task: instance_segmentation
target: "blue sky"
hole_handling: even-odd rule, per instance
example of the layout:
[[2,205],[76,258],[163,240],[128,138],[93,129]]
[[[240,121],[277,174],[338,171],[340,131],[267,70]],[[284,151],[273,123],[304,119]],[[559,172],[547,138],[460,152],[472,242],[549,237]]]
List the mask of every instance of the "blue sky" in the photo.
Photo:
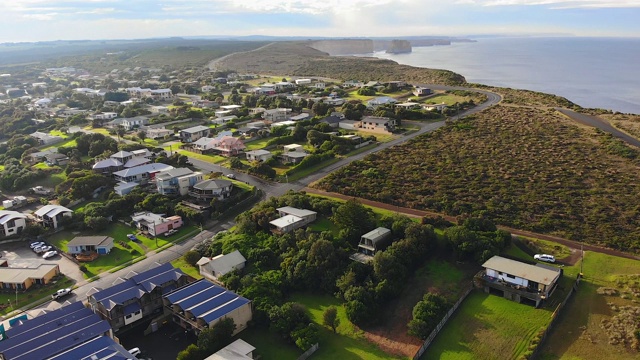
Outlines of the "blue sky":
[[231,35],[327,36],[332,37],[434,35],[462,36],[472,34],[570,34],[580,36],[640,36],[640,0],[234,0],[0,0],[0,42],[34,41],[68,39],[121,39],[178,36]]

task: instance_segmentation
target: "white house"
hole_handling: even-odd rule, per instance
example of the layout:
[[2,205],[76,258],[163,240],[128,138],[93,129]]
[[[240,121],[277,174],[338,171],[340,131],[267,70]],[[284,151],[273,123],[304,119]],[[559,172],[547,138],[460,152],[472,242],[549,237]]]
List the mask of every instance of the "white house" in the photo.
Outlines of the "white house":
[[215,198],[215,199],[222,200],[230,196],[233,188],[233,184],[231,181],[222,179],[209,179],[207,180],[201,181],[193,185],[189,190],[188,194],[193,197],[199,200],[205,200],[210,201]]
[[447,108],[447,104],[445,103],[442,103],[438,104],[423,104],[422,107],[424,110],[429,111],[433,111],[433,110],[442,112],[443,110]]
[[65,217],[72,217],[73,211],[65,207],[58,205],[46,205],[34,212],[35,218],[36,216],[36,221],[41,223],[45,227],[56,229],[60,224],[64,216]]
[[267,121],[276,122],[288,120],[287,119],[292,109],[284,108],[276,108],[278,109],[274,109],[266,110],[264,111],[262,117]]
[[174,168],[169,165],[161,163],[152,163],[148,164],[118,171],[113,173],[114,179],[122,183],[135,183],[144,184],[148,182],[154,178],[157,173],[169,170]]
[[171,136],[175,133],[171,130],[163,128],[147,128],[146,130],[146,134],[148,138],[154,139],[163,138],[167,136]]
[[149,119],[145,117],[139,116],[140,117],[127,118],[121,119],[121,124],[124,128],[126,131],[130,131],[134,129],[148,124],[149,123]]
[[212,258],[206,257],[202,257],[197,263],[201,275],[209,280],[220,283],[219,278],[235,270],[240,270],[244,268],[246,263],[245,257],[237,250],[225,255],[221,254]]
[[262,162],[267,160],[273,156],[271,152],[267,150],[260,149],[258,150],[249,151],[245,153],[248,161],[258,161]]
[[281,217],[270,222],[272,226],[272,231],[276,233],[287,233],[304,226],[316,220],[317,214],[316,212],[309,210],[296,208],[288,206],[276,209]]
[[385,105],[393,105],[397,103],[397,100],[391,97],[385,96],[381,97],[379,97],[372,99],[367,102],[367,108],[371,109],[375,109],[380,106]]
[[2,237],[20,234],[26,226],[26,220],[27,216],[19,212],[6,210],[0,210],[0,237]]
[[288,144],[290,145],[285,145],[283,148],[284,152],[304,152],[304,149],[302,145],[296,144]]
[[165,195],[187,195],[191,187],[203,180],[203,174],[199,172],[195,172],[187,168],[177,168],[173,169],[170,169],[157,174],[155,177],[156,185],[158,193]]
[[84,252],[95,252],[100,255],[104,255],[109,254],[114,245],[114,239],[110,237],[106,236],[79,236],[81,237],[76,237],[67,243],[68,253],[71,254],[80,254]]
[[429,95],[433,93],[431,89],[429,88],[418,86],[416,86],[413,91],[413,95],[418,96],[424,96]]
[[311,84],[312,80],[308,78],[305,78],[301,79],[296,79],[295,82],[296,85],[306,85]]

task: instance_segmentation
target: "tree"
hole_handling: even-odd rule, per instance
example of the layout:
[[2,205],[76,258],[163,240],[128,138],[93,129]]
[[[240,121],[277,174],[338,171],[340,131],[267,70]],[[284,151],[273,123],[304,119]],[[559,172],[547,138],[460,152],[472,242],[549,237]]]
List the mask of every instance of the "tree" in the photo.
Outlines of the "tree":
[[307,326],[311,321],[303,306],[300,303],[288,302],[279,307],[277,306],[273,307],[269,313],[269,317],[271,321],[271,327],[277,332],[283,335],[289,336],[294,330]]
[[347,240],[351,242],[355,242],[359,241],[360,236],[374,228],[375,224],[373,214],[371,210],[365,207],[355,199],[352,199],[337,207],[331,220],[342,230],[341,235]]
[[147,135],[145,131],[141,130],[137,132],[137,136],[143,143],[147,136]]
[[337,316],[337,308],[334,306],[330,306],[324,311],[323,316],[323,324],[326,326],[331,327],[335,334],[335,332],[340,323],[340,319]]
[[230,343],[234,332],[236,328],[233,318],[229,317],[219,321],[212,328],[204,329],[198,336],[197,345],[199,349],[205,353],[210,354],[215,353]]
[[444,315],[448,311],[449,305],[448,301],[441,295],[430,293],[424,295],[423,299],[417,303],[412,312],[414,318],[408,323],[409,330],[409,334],[415,336],[425,339],[429,336],[430,332],[434,329],[441,320]]
[[190,344],[186,349],[179,352],[176,359],[179,360],[203,360],[209,354],[204,351],[194,344]]
[[196,267],[196,264],[200,259],[202,257],[200,253],[196,251],[192,250],[190,250],[183,255],[183,259],[190,265],[193,267]]

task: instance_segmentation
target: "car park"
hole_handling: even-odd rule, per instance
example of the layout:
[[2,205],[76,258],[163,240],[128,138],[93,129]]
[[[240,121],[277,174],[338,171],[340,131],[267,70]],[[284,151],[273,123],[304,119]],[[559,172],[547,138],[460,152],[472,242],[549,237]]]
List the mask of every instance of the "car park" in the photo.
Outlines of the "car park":
[[555,263],[555,258],[553,255],[543,254],[535,254],[534,257],[535,260],[552,263]]
[[45,246],[36,247],[33,251],[39,254],[47,252],[53,250],[53,248],[52,246],[44,245]]
[[176,229],[172,229],[164,233],[164,236],[168,236],[167,237],[172,235],[178,232]]
[[48,251],[43,254],[42,257],[45,259],[47,259],[55,256],[58,255],[58,252],[54,250],[50,251]]

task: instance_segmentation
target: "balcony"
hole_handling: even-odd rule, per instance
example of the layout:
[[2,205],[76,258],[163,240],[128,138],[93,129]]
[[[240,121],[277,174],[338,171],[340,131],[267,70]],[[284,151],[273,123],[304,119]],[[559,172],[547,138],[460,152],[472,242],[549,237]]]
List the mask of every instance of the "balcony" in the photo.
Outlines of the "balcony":
[[543,293],[536,289],[531,289],[527,287],[509,283],[503,280],[486,275],[486,271],[482,270],[474,277],[474,281],[478,287],[486,287],[501,291],[504,293],[504,297],[509,298],[513,298],[513,296],[507,296],[507,294],[513,295],[534,301],[537,305],[548,297],[545,293]]

